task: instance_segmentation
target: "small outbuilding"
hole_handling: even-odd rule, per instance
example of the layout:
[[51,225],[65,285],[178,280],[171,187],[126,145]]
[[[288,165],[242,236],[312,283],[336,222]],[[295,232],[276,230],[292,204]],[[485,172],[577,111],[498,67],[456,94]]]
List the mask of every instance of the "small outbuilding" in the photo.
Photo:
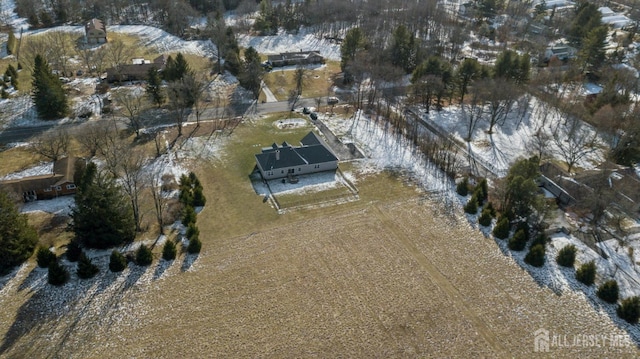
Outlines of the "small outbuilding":
[[318,135],[313,132],[309,132],[301,141],[301,146],[293,146],[284,141],[281,145],[274,143],[271,147],[263,148],[261,153],[255,155],[257,167],[263,179],[267,180],[327,171],[335,171],[338,166],[338,159],[323,140]]

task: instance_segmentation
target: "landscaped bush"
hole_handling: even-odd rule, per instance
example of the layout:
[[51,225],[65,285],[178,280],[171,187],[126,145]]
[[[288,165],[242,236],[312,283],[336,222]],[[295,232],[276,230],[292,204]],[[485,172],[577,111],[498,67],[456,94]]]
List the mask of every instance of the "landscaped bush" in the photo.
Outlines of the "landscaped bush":
[[479,224],[483,226],[487,227],[491,225],[492,218],[490,210],[484,208],[478,220]]
[[183,211],[182,219],[182,223],[184,226],[188,226],[196,222],[197,216],[194,207],[190,205],[186,205]]
[[74,239],[72,239],[68,245],[65,253],[67,260],[71,262],[75,262],[78,261],[82,253],[82,249],[78,241]]
[[525,242],[528,242],[530,238],[530,228],[529,224],[525,221],[521,221],[517,223],[515,231],[523,231],[525,238]]
[[594,260],[584,264],[576,271],[576,279],[588,286],[592,285],[595,280],[596,268]]
[[520,251],[524,249],[526,246],[527,241],[527,237],[526,232],[522,229],[518,229],[515,233],[513,237],[509,240],[508,245],[509,249],[516,251]]
[[189,243],[187,249],[188,253],[191,254],[195,254],[200,252],[201,250],[202,244],[197,235],[190,239],[189,238]]
[[496,216],[496,211],[494,207],[493,206],[492,202],[488,201],[484,208],[485,210],[489,211],[492,217],[495,218]]
[[163,247],[162,258],[167,261],[173,260],[176,258],[177,252],[176,246],[174,242],[170,240],[167,240],[164,245]]
[[501,239],[505,239],[508,238],[510,229],[510,225],[509,221],[507,217],[501,217],[498,221],[496,225],[493,230],[493,235],[497,238]]
[[79,278],[84,279],[88,279],[93,277],[99,272],[99,268],[94,264],[91,261],[83,252],[79,258],[78,263],[77,274]]
[[127,266],[127,261],[124,255],[122,255],[119,251],[115,250],[113,250],[110,257],[109,267],[110,271],[115,272],[120,272],[124,270]]
[[527,263],[535,267],[543,267],[545,260],[545,248],[543,244],[536,244],[531,247],[524,260]]
[[141,244],[136,252],[136,264],[137,264],[141,266],[147,266],[151,264],[153,260],[153,256],[151,250],[146,246],[147,245]]
[[39,267],[43,268],[47,268],[52,263],[57,261],[57,259],[56,255],[47,248],[43,247],[39,247],[37,251],[37,263]]
[[614,280],[608,280],[599,287],[596,294],[601,299],[609,303],[616,303],[618,299],[619,295],[619,290],[617,282]]
[[464,211],[469,214],[477,214],[478,206],[478,200],[476,195],[474,194],[469,200],[465,206],[464,207]]
[[478,196],[479,202],[480,203],[482,203],[488,199],[488,186],[487,179],[483,178],[476,187],[474,191],[478,193],[479,197]]
[[569,267],[573,268],[577,249],[574,245],[567,245],[561,249],[558,253],[556,257],[556,262],[560,265],[565,267]]
[[195,187],[193,190],[193,206],[197,207],[206,205],[206,199],[203,193],[203,188],[201,187]]
[[640,317],[640,297],[634,296],[622,300],[621,304],[617,307],[617,313],[619,317],[632,324],[637,324]]
[[53,261],[48,268],[48,283],[56,286],[60,286],[65,284],[69,278],[69,274],[67,270],[56,261]]
[[465,177],[457,184],[456,188],[456,192],[460,195],[463,196],[467,196],[468,194],[469,186],[468,179],[469,178]]

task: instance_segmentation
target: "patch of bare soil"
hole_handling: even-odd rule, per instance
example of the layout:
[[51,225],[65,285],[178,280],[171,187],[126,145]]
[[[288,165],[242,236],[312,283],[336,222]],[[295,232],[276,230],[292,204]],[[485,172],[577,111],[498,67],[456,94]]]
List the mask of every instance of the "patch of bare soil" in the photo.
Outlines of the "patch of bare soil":
[[[534,355],[534,331],[542,328],[571,337],[576,334],[625,335],[608,317],[590,304],[581,293],[556,294],[540,286],[512,260],[503,255],[492,240],[484,238],[459,215],[444,213],[440,205],[426,199],[379,203],[330,212],[320,218],[307,218],[269,230],[247,228],[247,236],[218,239],[214,233],[201,233],[204,251],[197,257],[180,256],[175,262],[155,261],[150,269],[133,268],[118,276],[107,272],[92,281],[74,282],[58,289],[40,283],[43,272],[24,267],[0,292],[0,356],[15,357],[179,357],[431,357],[526,357]],[[575,347],[550,347],[549,357],[638,357],[636,347]]]

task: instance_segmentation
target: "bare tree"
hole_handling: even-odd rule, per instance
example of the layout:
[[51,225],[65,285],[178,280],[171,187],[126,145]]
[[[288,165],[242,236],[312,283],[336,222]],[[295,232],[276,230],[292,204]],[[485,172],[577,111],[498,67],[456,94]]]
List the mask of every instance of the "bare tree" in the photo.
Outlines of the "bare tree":
[[107,53],[106,47],[100,47],[95,49],[87,47],[82,47],[77,50],[78,55],[81,59],[87,73],[91,74],[100,73],[104,72],[105,68],[106,55]]
[[45,157],[55,162],[62,157],[67,154],[70,140],[68,132],[63,129],[58,129],[52,131],[46,132],[34,141],[32,143],[31,147],[36,153]]
[[465,139],[466,141],[471,142],[473,138],[473,134],[478,124],[482,118],[484,110],[484,107],[482,101],[484,88],[481,86],[475,86],[471,88],[469,95],[469,100],[465,103],[461,103],[461,108],[463,116],[467,121],[467,135]]
[[588,155],[596,151],[598,142],[598,137],[596,131],[588,127],[580,120],[576,118],[570,118],[565,129],[558,128],[554,131],[553,138],[554,143],[557,149],[557,154],[561,156],[568,166],[569,173],[577,163]]
[[193,108],[196,118],[196,125],[199,126],[201,117],[205,110],[211,105],[212,101],[209,91],[211,85],[214,79],[210,79],[207,73],[187,73],[182,80],[184,84],[184,90],[188,92],[188,96],[193,103]]
[[68,63],[72,56],[74,48],[74,43],[73,35],[67,32],[59,31],[54,31],[43,35],[50,49],[50,58],[48,60],[52,68],[58,71],[65,76],[68,76],[70,71]]
[[489,126],[487,133],[492,134],[496,124],[503,125],[517,100],[519,93],[517,86],[507,81],[500,79],[495,79],[497,80],[479,81],[475,86],[482,86],[487,85],[487,91],[485,91],[485,99],[487,106],[487,119]]
[[178,136],[182,136],[182,129],[184,122],[186,122],[189,114],[193,105],[193,101],[189,85],[183,79],[175,81],[169,83],[167,91],[169,99],[168,106],[174,117],[178,130]]
[[75,140],[79,142],[82,148],[88,153],[90,158],[94,158],[99,151],[102,143],[110,130],[110,125],[108,121],[99,121],[97,122],[90,122],[78,128],[74,133]]
[[140,135],[140,131],[143,126],[142,120],[143,118],[141,115],[149,106],[145,92],[140,88],[134,88],[133,90],[125,89],[120,89],[112,92],[114,100],[118,106],[118,113],[127,118],[129,122],[129,126],[135,133],[138,139]]
[[128,146],[119,147],[122,151],[118,167],[119,178],[121,179],[122,187],[129,198],[132,206],[134,219],[136,227],[136,231],[140,232],[142,216],[140,208],[140,197],[143,190],[146,186],[145,175],[143,168],[146,162],[146,157],[140,149]]
[[119,73],[122,66],[130,61],[130,59],[134,56],[137,46],[129,46],[120,40],[115,40],[108,43],[105,47],[106,50],[105,57],[110,66],[114,68]]
[[159,227],[160,234],[164,234],[164,217],[168,207],[167,199],[163,193],[163,178],[164,174],[163,167],[155,165],[149,172],[147,180],[149,189],[151,193],[154,205],[155,216]]

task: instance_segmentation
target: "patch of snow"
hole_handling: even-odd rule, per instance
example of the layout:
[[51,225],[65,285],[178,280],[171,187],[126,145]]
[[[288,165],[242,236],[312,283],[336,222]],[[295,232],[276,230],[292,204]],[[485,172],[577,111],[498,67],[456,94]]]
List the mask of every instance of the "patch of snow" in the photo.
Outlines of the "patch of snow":
[[279,129],[288,129],[293,128],[304,127],[308,125],[308,123],[306,119],[300,118],[292,118],[288,119],[285,119],[274,121],[273,125]]
[[52,214],[61,215],[70,215],[71,211],[75,204],[74,196],[70,195],[68,196],[62,196],[57,198],[45,200],[39,200],[31,202],[25,203],[22,207],[20,212],[24,213],[43,212]]
[[53,174],[53,162],[48,162],[32,167],[31,167],[21,171],[8,174],[0,178],[0,180],[11,180],[18,179],[26,177],[36,176],[49,174]]
[[331,60],[340,60],[340,46],[325,39],[318,38],[318,36],[304,29],[297,34],[288,34],[282,30],[278,35],[268,36],[252,36],[246,35],[238,37],[239,45],[245,47],[254,47],[259,53],[273,54],[296,51],[318,51],[324,57]]

